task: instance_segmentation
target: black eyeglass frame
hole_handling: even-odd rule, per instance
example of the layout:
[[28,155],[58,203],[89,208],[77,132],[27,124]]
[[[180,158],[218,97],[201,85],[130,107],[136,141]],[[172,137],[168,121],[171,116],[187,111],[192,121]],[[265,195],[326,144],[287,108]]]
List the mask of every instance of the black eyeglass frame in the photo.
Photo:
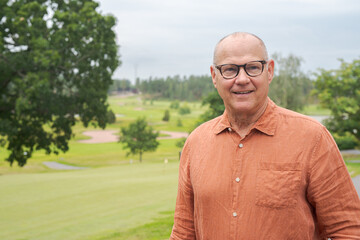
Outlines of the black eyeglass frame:
[[[243,67],[247,75],[251,77],[255,77],[261,75],[263,73],[264,67],[264,65],[268,62],[264,60],[260,60],[258,61],[251,61],[247,63],[242,65],[232,64],[228,64],[216,65],[215,68],[217,68],[221,74],[224,79],[232,79],[238,76],[239,72],[240,72],[240,68]],[[247,72],[246,67],[246,65],[254,62],[260,62],[262,64],[262,68],[260,73],[255,75],[251,75]],[[222,66],[226,66],[224,65],[232,65],[237,67],[237,72],[235,76],[233,77],[224,77],[222,72],[221,70]]]

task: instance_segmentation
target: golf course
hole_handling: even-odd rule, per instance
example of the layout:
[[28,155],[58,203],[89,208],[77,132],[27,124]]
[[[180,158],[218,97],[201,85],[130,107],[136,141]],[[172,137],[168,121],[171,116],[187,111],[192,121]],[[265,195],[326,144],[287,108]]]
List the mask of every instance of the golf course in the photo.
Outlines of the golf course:
[[[83,141],[95,138],[84,133],[89,131],[101,133],[102,129],[92,127],[84,128],[81,124],[74,126],[74,136],[69,145],[70,150],[65,153],[48,155],[41,151],[35,153],[24,167],[20,167],[15,164],[11,166],[4,160],[9,153],[0,148],[0,240],[104,240],[127,239],[132,240],[167,239],[171,232],[177,189],[177,183],[180,148],[177,143],[184,134],[192,130],[199,116],[208,109],[199,102],[181,102],[180,105],[187,105],[192,113],[183,115],[175,109],[170,109],[171,101],[143,100],[140,95],[130,95],[128,96],[112,96],[108,99],[110,107],[116,116],[116,122],[107,126],[106,130],[112,130],[113,139],[106,141]],[[155,152],[145,152],[141,164],[138,155],[127,155],[127,150],[116,140],[121,128],[134,121],[139,117],[146,117],[147,121],[156,131],[160,131],[159,146]],[[349,170],[353,176],[360,174],[360,163],[351,163]],[[64,169],[44,163],[57,163],[75,168]],[[164,111],[170,110],[170,121],[163,121]],[[355,156],[349,156],[350,161]],[[328,113],[321,109],[321,113]]]
[[[107,126],[106,131],[112,130],[114,136],[118,135],[121,127],[127,125],[139,117],[145,116],[149,124],[156,130],[161,132],[159,139],[160,144],[155,152],[146,152],[143,156],[143,162],[139,164],[138,155],[127,156],[122,144],[112,139],[103,142],[89,141],[92,137],[81,134],[87,131],[99,132],[101,135],[102,129],[92,127],[86,128],[80,125],[73,128],[75,135],[70,144],[70,150],[66,153],[48,155],[40,151],[35,154],[22,169],[15,164],[11,168],[8,162],[4,161],[7,155],[7,151],[1,150],[0,177],[0,239],[45,239],[165,239],[170,235],[177,188],[177,177],[180,147],[175,146],[180,137],[190,131],[199,116],[206,109],[199,103],[187,103],[191,108],[191,114],[181,115],[175,110],[171,110],[171,119],[167,122],[161,121],[165,110],[169,108],[171,101],[143,101],[137,95],[128,97],[109,97],[109,103],[117,118],[115,123]],[[47,167],[46,163],[56,163],[75,167],[73,171]]]

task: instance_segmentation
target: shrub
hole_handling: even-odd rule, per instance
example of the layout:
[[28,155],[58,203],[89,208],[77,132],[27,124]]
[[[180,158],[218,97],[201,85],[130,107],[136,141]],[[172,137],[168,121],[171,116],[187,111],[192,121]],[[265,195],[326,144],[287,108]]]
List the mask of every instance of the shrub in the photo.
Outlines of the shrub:
[[170,107],[172,109],[178,109],[180,105],[179,101],[176,100],[176,101],[171,102]]
[[177,121],[177,125],[178,127],[182,127],[183,125],[181,120],[180,117]]
[[191,109],[186,105],[185,105],[179,108],[179,114],[181,115],[190,114],[191,113]]
[[106,117],[109,123],[115,123],[116,121],[116,116],[112,110],[111,110],[106,113]]
[[168,122],[170,118],[170,113],[168,109],[166,109],[164,113],[164,115],[162,119],[164,121]]
[[359,145],[359,144],[356,138],[351,134],[347,132],[346,133],[341,135],[336,133],[334,134],[333,135],[334,139],[338,146],[340,150],[353,149]]

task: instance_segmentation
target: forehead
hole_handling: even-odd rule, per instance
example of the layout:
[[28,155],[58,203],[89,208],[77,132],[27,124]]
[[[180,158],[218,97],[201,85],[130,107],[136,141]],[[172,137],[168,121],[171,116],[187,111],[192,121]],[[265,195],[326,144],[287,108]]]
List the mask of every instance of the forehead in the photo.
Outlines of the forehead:
[[252,36],[242,36],[238,37],[229,37],[220,42],[216,50],[216,54],[217,64],[231,63],[235,63],[240,64],[249,61],[257,60],[261,60],[265,59],[265,50],[260,40]]

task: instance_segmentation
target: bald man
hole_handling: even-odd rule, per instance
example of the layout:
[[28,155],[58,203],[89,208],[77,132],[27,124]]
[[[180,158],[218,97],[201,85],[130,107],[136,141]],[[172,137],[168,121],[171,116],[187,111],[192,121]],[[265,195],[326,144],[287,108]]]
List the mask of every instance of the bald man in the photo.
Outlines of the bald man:
[[274,75],[274,61],[269,59],[265,44],[260,38],[252,34],[238,32],[224,37],[215,47],[213,64],[210,68],[213,83],[224,102],[225,112],[220,116],[203,124],[193,131],[185,143],[180,161],[178,191],[173,228],[170,239],[175,240],[195,239],[200,240],[263,239],[342,239],[360,239],[360,201],[336,144],[327,129],[318,122],[308,117],[277,106],[268,96],[269,87]]

